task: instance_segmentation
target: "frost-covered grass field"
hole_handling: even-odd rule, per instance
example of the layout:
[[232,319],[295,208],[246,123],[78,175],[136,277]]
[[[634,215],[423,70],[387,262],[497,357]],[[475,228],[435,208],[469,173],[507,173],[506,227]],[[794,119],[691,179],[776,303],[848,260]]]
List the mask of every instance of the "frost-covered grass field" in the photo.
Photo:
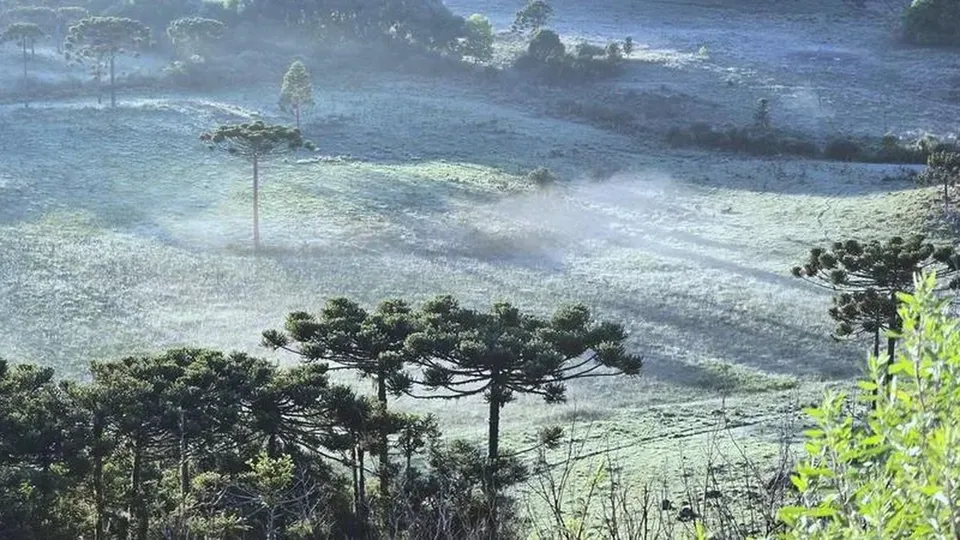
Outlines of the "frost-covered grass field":
[[[633,468],[654,471],[681,448],[694,457],[715,424],[721,398],[737,433],[770,434],[768,424],[816,398],[823,384],[858,374],[864,351],[829,340],[828,296],[788,275],[813,245],[848,238],[873,238],[916,231],[931,194],[899,179],[898,167],[751,158],[667,149],[657,140],[637,140],[566,121],[540,117],[443,82],[371,75],[354,82],[333,76],[317,76],[318,106],[306,119],[304,130],[320,151],[271,162],[262,168],[261,228],[265,251],[252,253],[250,165],[202,147],[197,135],[219,123],[247,120],[257,114],[278,122],[273,86],[216,94],[121,95],[118,109],[96,108],[91,97],[37,104],[27,111],[14,104],[0,105],[0,352],[10,359],[56,366],[67,376],[81,376],[88,361],[184,344],[267,353],[259,347],[260,331],[280,325],[289,310],[315,310],[330,296],[348,295],[369,304],[393,296],[417,301],[448,292],[477,307],[506,299],[532,311],[549,312],[565,302],[586,302],[599,316],[623,322],[647,364],[641,379],[591,381],[572,385],[568,405],[549,407],[524,398],[505,409],[506,440],[519,446],[545,423],[591,422],[597,446],[615,448]],[[449,434],[476,436],[483,432],[485,408],[475,403],[430,403],[403,406],[439,413]],[[657,82],[717,84],[718,71],[672,65],[657,72]],[[541,190],[524,177],[537,166],[549,166],[562,180]],[[770,437],[751,437],[757,456],[771,453]],[[618,171],[604,180],[590,179],[596,166]],[[905,110],[905,123],[924,119]]]

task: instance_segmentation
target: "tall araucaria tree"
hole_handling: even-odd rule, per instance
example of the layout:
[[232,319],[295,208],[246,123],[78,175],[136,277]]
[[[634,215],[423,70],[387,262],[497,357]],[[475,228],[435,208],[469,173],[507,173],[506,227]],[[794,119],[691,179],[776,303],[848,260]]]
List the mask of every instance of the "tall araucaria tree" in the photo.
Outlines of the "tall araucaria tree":
[[329,370],[351,370],[372,380],[376,391],[381,420],[377,446],[379,463],[378,469],[381,495],[387,496],[391,475],[388,435],[393,422],[386,421],[388,408],[388,394],[400,395],[410,390],[411,379],[404,369],[410,358],[404,342],[417,328],[417,321],[411,308],[400,299],[381,302],[374,311],[368,312],[348,298],[335,298],[328,301],[319,314],[313,315],[303,312],[294,312],[287,317],[285,332],[270,330],[263,332],[263,344],[275,350],[282,349],[296,353],[307,361],[334,364]]
[[[54,34],[56,30],[57,16],[57,11],[52,8],[44,6],[30,6],[24,5],[9,9],[0,14],[0,19],[5,24],[28,23],[37,25],[42,32],[41,37],[48,36]],[[29,45],[32,56],[35,56],[35,45],[38,38],[32,41]]]
[[453,399],[482,395],[488,404],[488,474],[486,487],[492,520],[492,531],[496,530],[497,467],[500,456],[499,442],[501,409],[518,394],[540,395],[547,403],[564,402],[568,381],[622,375],[639,375],[642,364],[641,357],[626,353],[626,333],[620,325],[608,322],[595,323],[586,307],[579,305],[562,308],[550,319],[523,313],[508,303],[497,303],[490,312],[481,312],[461,307],[453,297],[445,296],[426,303],[419,312],[422,330],[408,337],[407,346],[416,354],[423,369],[422,385],[436,392],[432,397]]
[[[868,335],[873,338],[873,355],[880,358],[881,335],[885,332],[899,333],[903,323],[899,315],[897,294],[913,292],[916,275],[924,271],[933,273],[947,288],[956,289],[960,284],[958,258],[952,246],[938,246],[928,241],[921,234],[908,238],[894,237],[884,242],[877,241],[863,242],[852,240],[834,243],[830,248],[812,248],[807,262],[792,269],[792,274],[835,293],[829,313],[837,324],[833,336],[839,339]],[[886,361],[888,365],[895,359],[896,335],[887,335]]]
[[304,107],[314,106],[313,89],[308,71],[301,61],[295,60],[290,66],[283,79],[279,103],[281,110],[294,113],[296,126],[299,130],[301,126],[301,112]]
[[201,134],[200,139],[209,145],[211,149],[219,148],[231,154],[249,160],[253,166],[253,214],[254,248],[259,251],[260,245],[259,220],[259,166],[264,161],[277,156],[294,152],[301,148],[314,149],[313,144],[303,139],[299,129],[270,125],[258,120],[258,122],[221,126],[212,131]]
[[25,107],[29,107],[29,92],[27,88],[28,82],[28,56],[27,52],[28,48],[32,48],[35,41],[45,34],[38,25],[31,23],[13,23],[0,34],[0,43],[12,42],[22,49],[23,61],[24,103]]
[[126,18],[111,17],[87,17],[70,27],[64,46],[66,57],[80,63],[91,62],[95,64],[93,72],[98,86],[98,105],[101,101],[100,88],[103,65],[109,68],[111,106],[116,107],[115,68],[115,60],[118,55],[130,53],[135,54],[150,43],[150,29],[138,21]]

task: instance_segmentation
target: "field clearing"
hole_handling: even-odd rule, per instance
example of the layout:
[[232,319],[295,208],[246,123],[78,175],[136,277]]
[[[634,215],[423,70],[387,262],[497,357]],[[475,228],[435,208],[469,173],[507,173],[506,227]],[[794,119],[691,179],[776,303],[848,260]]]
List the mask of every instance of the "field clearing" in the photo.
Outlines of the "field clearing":
[[[862,369],[864,348],[829,340],[828,295],[788,275],[813,245],[850,238],[880,238],[919,230],[934,192],[903,180],[902,167],[746,157],[666,148],[656,139],[629,138],[570,121],[547,118],[452,83],[369,73],[361,78],[327,76],[317,81],[317,107],[305,117],[304,132],[320,149],[262,166],[260,256],[252,252],[250,164],[204,149],[197,136],[218,123],[250,120],[291,121],[277,115],[272,85],[216,94],[120,95],[118,109],[96,108],[91,97],[36,104],[30,109],[0,104],[0,327],[0,349],[9,359],[55,366],[68,376],[83,377],[87,361],[181,345],[236,349],[291,362],[259,347],[260,331],[279,326],[290,310],[317,310],[328,297],[347,295],[369,304],[397,295],[416,302],[449,292],[475,307],[506,299],[535,312],[548,313],[564,302],[586,302],[599,316],[623,322],[647,364],[640,379],[582,381],[571,386],[568,405],[548,407],[525,397],[504,409],[505,444],[522,449],[541,425],[584,423],[597,450],[611,448],[629,471],[647,479],[679,468],[678,451],[695,461],[712,443],[720,412],[728,416],[750,454],[766,460],[774,450],[774,424],[816,401],[825,385],[844,384]],[[932,90],[913,100],[912,85],[879,87],[880,68],[849,84],[850,63],[818,73],[823,58],[811,56],[792,72],[764,51],[772,33],[798,27],[791,48],[820,51],[805,39],[827,23],[823,18],[778,20],[757,42],[736,50],[733,37],[709,42],[709,58],[693,57],[704,35],[721,36],[718,11],[692,17],[687,26],[643,34],[626,25],[589,27],[576,8],[557,1],[560,30],[580,28],[587,37],[620,38],[631,33],[640,41],[639,64],[617,85],[642,89],[679,89],[696,95],[722,119],[747,123],[755,97],[776,91],[775,121],[823,136],[839,131],[876,134],[876,118],[902,133],[914,130],[948,131],[951,105],[932,110],[940,95]],[[438,414],[448,435],[476,438],[484,431],[486,409],[477,402],[401,402],[401,408]],[[548,166],[561,180],[539,189],[526,178],[528,170]],[[907,67],[919,63],[900,52],[883,51]],[[653,19],[674,13],[658,2],[647,15]],[[863,57],[866,44],[832,43]],[[853,22],[844,19],[831,32],[844,36]],[[615,172],[597,181],[591,172],[598,168]],[[0,68],[17,65],[5,52]],[[457,11],[482,11],[454,1]],[[515,9],[503,3],[501,20]],[[850,39],[876,40],[875,33]]]
[[[346,294],[370,303],[397,294],[416,300],[451,291],[475,306],[509,298],[527,309],[547,311],[566,301],[583,301],[628,326],[638,349],[649,358],[645,381],[601,385],[611,409],[642,401],[635,389],[651,384],[702,385],[702,365],[735,364],[761,373],[818,379],[849,375],[857,362],[825,340],[824,297],[788,276],[788,269],[814,241],[896,231],[924,196],[902,184],[876,182],[884,167],[742,159],[697,154],[627,153],[634,142],[584,126],[487,109],[486,123],[500,125],[502,144],[482,131],[460,129],[460,118],[479,113],[477,102],[440,99],[418,111],[405,109],[413,125],[389,118],[399,133],[424,132],[448,144],[397,135],[410,154],[447,153],[403,160],[359,151],[368,129],[364,122],[340,124],[339,131],[320,128],[341,117],[378,119],[369,110],[390,111],[388,88],[367,95],[363,109],[352,112],[333,95],[317,101],[337,104],[339,112],[319,111],[305,127],[308,137],[316,133],[323,156],[351,155],[353,161],[304,160],[308,155],[268,163],[263,170],[262,225],[267,254],[256,258],[250,250],[250,165],[204,149],[196,134],[220,121],[239,118],[264,106],[226,95],[223,104],[186,95],[155,100],[131,99],[116,111],[60,104],[31,110],[6,109],[4,144],[14,158],[5,173],[0,219],[3,280],[4,346],[11,357],[63,366],[75,374],[87,360],[182,343],[257,351],[258,331],[279,324],[288,310],[317,308],[327,296]],[[545,150],[591,144],[608,148],[604,156],[624,165],[612,179],[598,182],[572,176],[552,187],[536,191],[517,167],[532,151],[511,151],[513,139],[530,140]],[[547,165],[559,171],[575,170],[577,163],[556,158]],[[400,153],[386,142],[378,152]]]

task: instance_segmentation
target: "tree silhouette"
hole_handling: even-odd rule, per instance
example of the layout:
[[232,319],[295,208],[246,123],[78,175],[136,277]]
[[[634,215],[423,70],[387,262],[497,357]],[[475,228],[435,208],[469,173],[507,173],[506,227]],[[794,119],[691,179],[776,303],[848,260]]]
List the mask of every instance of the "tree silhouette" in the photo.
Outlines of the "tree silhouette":
[[897,293],[912,292],[917,273],[925,271],[934,273],[939,281],[951,289],[956,289],[960,284],[957,274],[959,266],[955,250],[950,246],[936,246],[920,234],[908,238],[894,237],[884,242],[874,240],[866,243],[853,240],[834,243],[829,249],[820,247],[812,249],[807,262],[792,269],[792,274],[834,292],[833,304],[829,311],[831,318],[837,323],[833,336],[838,339],[867,335],[873,336],[873,355],[879,358],[881,333],[894,332],[887,337],[886,361],[888,365],[895,360],[896,335],[901,329],[902,322],[898,313]]
[[[308,361],[334,364],[329,370],[351,370],[371,379],[375,386],[380,415],[385,420],[388,409],[388,394],[400,395],[410,390],[411,380],[404,370],[405,364],[410,358],[404,342],[417,328],[412,309],[402,300],[382,301],[373,312],[368,312],[347,298],[336,298],[328,301],[319,314],[314,316],[304,312],[291,313],[287,319],[284,332],[273,330],[263,332],[263,344],[275,350],[282,349],[296,353]],[[393,430],[390,422],[383,422],[378,434],[379,483],[382,496],[387,497],[391,473],[388,436]]]
[[195,54],[204,49],[205,45],[223,38],[225,25],[218,20],[199,17],[187,17],[171,21],[166,30],[167,35],[173,45],[183,54]]
[[301,61],[295,60],[290,66],[283,79],[279,103],[280,108],[285,112],[294,112],[297,130],[301,127],[300,119],[302,108],[314,105],[313,90],[309,73]]
[[34,40],[29,44],[31,55],[35,57],[35,48],[36,40],[41,37],[50,35],[56,31],[58,17],[55,9],[44,6],[31,6],[25,5],[12,8],[3,12],[2,16],[2,20],[7,23],[13,24],[20,23],[28,23],[37,25],[43,33]]
[[493,52],[494,36],[493,27],[489,19],[479,14],[473,14],[465,19],[464,27],[466,35],[461,46],[461,54],[472,57],[479,61],[489,61],[493,56]]
[[487,487],[492,515],[496,525],[495,501],[498,489],[495,481],[500,455],[499,442],[501,409],[518,394],[540,395],[548,404],[565,401],[567,381],[621,375],[639,375],[643,359],[625,352],[626,334],[621,326],[609,322],[595,323],[586,307],[577,304],[558,310],[552,318],[546,319],[523,313],[508,303],[497,303],[489,313],[462,308],[453,297],[443,296],[425,304],[419,313],[423,329],[409,337],[406,344],[416,354],[423,369],[422,385],[435,392],[430,397],[452,399],[481,395],[488,402],[488,458],[490,473]]
[[27,91],[28,79],[28,57],[27,53],[28,47],[32,48],[35,41],[45,34],[38,25],[31,23],[14,23],[7,27],[0,35],[0,43],[13,42],[22,49],[23,60],[24,102],[25,107],[29,107],[29,92]]
[[943,186],[944,213],[948,213],[950,208],[950,188],[956,185],[960,179],[960,153],[944,151],[942,152],[933,152],[928,156],[927,167],[918,179],[924,183],[934,185],[939,184]]
[[515,20],[513,24],[514,31],[519,32],[530,31],[535,33],[546,25],[553,14],[553,10],[549,3],[544,0],[530,0],[523,8],[516,13]]
[[260,245],[259,222],[259,166],[261,162],[273,157],[294,152],[301,148],[314,149],[313,144],[302,138],[299,129],[293,129],[282,126],[268,125],[259,120],[255,122],[235,125],[223,125],[212,131],[202,133],[199,139],[209,145],[211,149],[219,148],[231,154],[249,160],[253,166],[253,210],[254,248],[259,251]]
[[64,47],[66,58],[79,62],[94,62],[94,74],[98,87],[98,104],[101,103],[100,89],[102,69],[105,63],[109,68],[111,106],[116,107],[115,70],[115,60],[118,54],[134,53],[148,45],[150,40],[150,29],[141,23],[128,18],[110,17],[89,17],[81,20],[69,29]]

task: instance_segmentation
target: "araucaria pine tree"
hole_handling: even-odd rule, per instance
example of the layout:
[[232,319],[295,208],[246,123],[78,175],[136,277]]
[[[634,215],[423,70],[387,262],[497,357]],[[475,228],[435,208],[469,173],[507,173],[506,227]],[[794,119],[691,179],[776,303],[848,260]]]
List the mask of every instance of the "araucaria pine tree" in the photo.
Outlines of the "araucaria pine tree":
[[[333,365],[327,368],[331,371],[351,370],[372,381],[377,394],[376,401],[381,419],[387,417],[389,395],[400,395],[410,390],[411,378],[405,372],[405,365],[410,359],[404,342],[417,328],[417,321],[411,308],[401,300],[389,300],[381,303],[370,313],[348,298],[337,298],[329,300],[318,315],[301,312],[291,313],[287,319],[284,332],[273,330],[263,332],[263,344],[273,349],[284,349],[300,355],[307,361]],[[380,422],[382,429],[377,434],[378,474],[382,496],[387,497],[391,473],[388,451],[388,430],[393,422]]]
[[290,153],[302,148],[313,149],[313,144],[303,139],[298,129],[281,126],[266,125],[262,120],[251,123],[221,126],[212,131],[201,134],[200,139],[209,145],[211,149],[219,148],[231,154],[249,160],[253,166],[253,184],[254,248],[258,250],[260,246],[259,221],[259,163],[272,157]]
[[496,510],[499,488],[496,482],[500,455],[499,441],[501,409],[518,394],[540,395],[547,403],[564,402],[567,381],[596,377],[640,374],[642,359],[625,351],[626,334],[620,325],[607,322],[595,323],[587,307],[576,305],[561,309],[551,318],[547,319],[524,313],[507,303],[497,303],[490,312],[481,312],[461,307],[454,298],[446,296],[428,302],[420,312],[422,330],[410,336],[406,344],[417,356],[423,370],[421,385],[435,392],[434,397],[453,399],[480,395],[488,402],[488,473],[485,486],[492,523],[490,529],[496,531]]
[[5,29],[0,35],[0,43],[13,42],[22,50],[23,59],[24,103],[27,108],[29,105],[29,92],[27,91],[28,77],[28,73],[27,69],[28,63],[28,48],[32,47],[36,40],[45,35],[38,25],[31,23],[14,23]]
[[115,60],[119,54],[135,54],[140,49],[147,46],[150,40],[150,29],[139,22],[128,18],[110,17],[87,17],[70,27],[64,47],[66,57],[79,63],[94,62],[93,71],[98,87],[98,103],[102,102],[99,91],[103,66],[107,66],[109,70],[111,106],[116,107],[115,74]]
[[301,61],[295,60],[290,66],[283,79],[279,103],[280,108],[285,112],[291,112],[295,115],[297,129],[301,128],[301,109],[314,105],[313,90],[309,73]]
[[[955,290],[960,284],[958,258],[952,246],[937,246],[927,241],[924,236],[918,235],[906,239],[897,236],[885,242],[873,241],[864,243],[853,240],[835,243],[829,248],[813,248],[805,264],[792,268],[794,277],[802,278],[834,292],[833,305],[828,312],[837,325],[833,337],[842,338],[870,335],[873,340],[873,355],[879,358],[881,337],[884,332],[899,332],[903,326],[898,310],[897,294],[913,292],[916,274],[928,271],[948,287]],[[897,337],[889,335],[887,339],[886,365],[894,362]]]

